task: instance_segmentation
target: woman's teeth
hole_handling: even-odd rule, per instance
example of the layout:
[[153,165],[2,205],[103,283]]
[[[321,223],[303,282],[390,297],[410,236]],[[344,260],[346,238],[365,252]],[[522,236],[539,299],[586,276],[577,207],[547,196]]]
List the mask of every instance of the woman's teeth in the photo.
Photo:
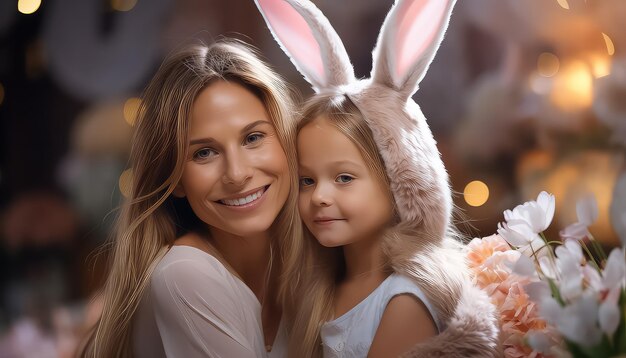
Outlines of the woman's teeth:
[[254,201],[260,197],[264,192],[265,191],[265,187],[260,189],[257,192],[247,196],[247,197],[236,199],[228,199],[220,200],[221,203],[226,205],[233,206],[239,206],[247,204]]

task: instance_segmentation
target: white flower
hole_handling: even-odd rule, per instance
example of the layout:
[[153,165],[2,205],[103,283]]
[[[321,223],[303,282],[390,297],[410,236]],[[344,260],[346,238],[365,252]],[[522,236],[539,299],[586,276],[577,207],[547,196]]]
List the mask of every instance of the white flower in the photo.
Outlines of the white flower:
[[577,300],[566,306],[559,312],[557,325],[557,329],[568,339],[577,344],[588,347],[593,346],[600,342],[603,333],[597,325],[598,309],[598,304],[595,294],[591,293],[585,293]]
[[610,289],[616,287],[621,286],[624,280],[624,277],[626,273],[626,264],[624,260],[624,256],[620,248],[616,248],[610,253],[605,267],[602,274],[603,278],[603,284],[604,288]]
[[603,332],[611,338],[619,324],[621,316],[619,307],[617,303],[621,290],[621,289],[618,285],[609,291],[606,299],[601,303],[598,312],[598,321]]
[[587,195],[578,201],[576,206],[578,222],[570,225],[560,232],[560,236],[565,240],[569,239],[580,240],[591,236],[588,227],[596,221],[598,217],[598,208],[596,200],[593,195]]
[[524,288],[525,291],[528,295],[531,300],[538,303],[544,301],[542,299],[551,298],[552,294],[548,283],[544,281],[538,281],[534,282],[531,282],[525,285]]
[[542,191],[538,196],[536,201],[530,201],[518,206],[512,210],[506,210],[504,213],[505,220],[510,224],[514,220],[521,220],[527,223],[535,234],[545,231],[549,226],[553,218],[555,209],[555,200],[554,196],[544,191]]
[[522,220],[513,219],[504,223],[499,223],[497,233],[511,245],[518,247],[527,245],[539,237],[526,222]]
[[576,207],[578,221],[583,224],[589,226],[595,222],[598,218],[598,208],[596,199],[593,195],[589,194],[578,201]]
[[512,272],[515,274],[526,277],[532,277],[536,276],[536,270],[534,262],[526,255],[520,255],[518,259],[512,266]]

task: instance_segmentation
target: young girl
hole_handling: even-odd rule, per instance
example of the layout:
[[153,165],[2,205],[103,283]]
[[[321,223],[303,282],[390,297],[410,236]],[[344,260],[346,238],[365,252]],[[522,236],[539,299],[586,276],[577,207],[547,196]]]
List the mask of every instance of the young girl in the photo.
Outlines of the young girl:
[[290,357],[391,357],[406,353],[414,357],[489,357],[497,354],[497,331],[494,310],[485,294],[469,284],[460,244],[451,223],[452,200],[447,175],[433,137],[418,106],[411,98],[440,44],[455,0],[398,0],[385,20],[374,54],[374,68],[371,79],[357,81],[343,44],[324,16],[312,3],[302,0],[258,0],[257,4],[277,40],[316,92],[305,108],[297,139],[300,183],[299,210],[309,232],[315,238],[305,242],[307,255],[302,259],[301,300],[291,336]]
[[295,143],[295,128],[289,91],[284,81],[243,44],[236,41],[223,41],[207,46],[191,46],[176,52],[166,59],[146,89],[135,130],[131,160],[134,178],[131,195],[121,214],[116,238],[113,245],[111,270],[102,294],[104,305],[103,312],[82,353],[83,357],[282,357],[285,338],[279,329],[282,313],[289,308],[290,280],[278,281],[279,277],[290,277],[288,270],[300,257],[296,238],[301,237],[301,226],[296,206],[297,194]]

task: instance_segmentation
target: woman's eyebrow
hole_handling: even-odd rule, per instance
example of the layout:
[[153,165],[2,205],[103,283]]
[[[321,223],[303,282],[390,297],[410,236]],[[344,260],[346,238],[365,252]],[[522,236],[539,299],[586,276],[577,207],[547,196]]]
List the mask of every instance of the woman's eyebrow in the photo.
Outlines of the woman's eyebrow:
[[243,129],[242,127],[241,133],[246,132],[252,129],[257,126],[265,124],[270,125],[272,125],[272,123],[266,120],[259,120],[246,125]]
[[[243,133],[249,131],[254,128],[261,125],[272,125],[272,123],[266,120],[259,120],[249,124],[242,128],[240,132]],[[194,139],[189,142],[189,146],[195,145],[198,144],[210,144],[215,142],[216,141],[212,138],[208,137],[209,138],[202,138]]]

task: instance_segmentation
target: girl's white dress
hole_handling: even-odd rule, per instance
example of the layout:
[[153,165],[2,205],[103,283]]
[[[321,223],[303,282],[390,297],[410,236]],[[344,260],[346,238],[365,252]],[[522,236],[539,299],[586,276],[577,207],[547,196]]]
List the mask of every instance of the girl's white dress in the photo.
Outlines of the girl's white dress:
[[332,321],[324,323],[321,328],[321,335],[324,357],[328,358],[343,357],[349,358],[367,357],[368,353],[386,306],[393,297],[402,294],[411,294],[425,304],[437,326],[438,332],[442,331],[442,326],[434,309],[420,288],[410,279],[395,273],[388,277],[366,298],[346,313]]
[[261,305],[251,290],[238,278],[230,273],[219,260],[204,251],[188,246],[173,246],[158,264],[152,276],[150,285],[140,305],[133,327],[133,342],[135,355],[140,358],[181,357],[191,358],[198,357],[258,357],[265,358],[284,357],[286,349],[286,337],[280,328],[274,343],[272,352],[266,354],[261,319]]

